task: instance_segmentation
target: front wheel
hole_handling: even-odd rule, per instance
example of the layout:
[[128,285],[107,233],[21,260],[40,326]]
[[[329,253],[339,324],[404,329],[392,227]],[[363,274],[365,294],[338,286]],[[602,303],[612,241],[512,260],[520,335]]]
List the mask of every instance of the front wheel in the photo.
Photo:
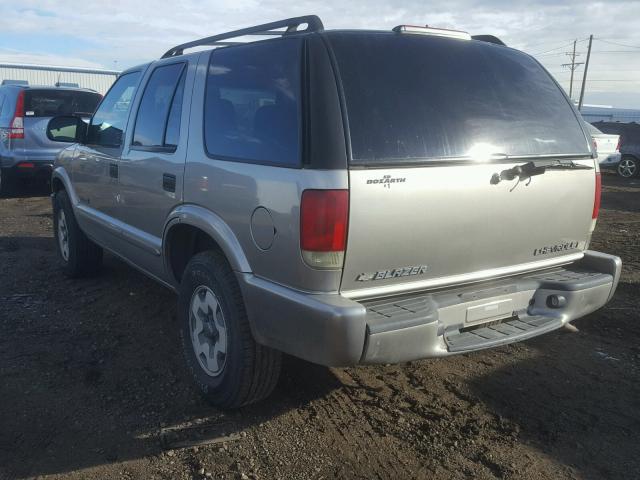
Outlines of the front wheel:
[[617,167],[617,171],[619,175],[625,178],[630,178],[635,177],[638,173],[638,161],[634,157],[628,156],[623,156],[619,163]]
[[258,344],[253,338],[237,279],[223,255],[212,250],[196,254],[187,265],[181,283],[178,302],[180,337],[187,365],[196,383],[209,402],[220,408],[237,408],[266,398],[272,391],[278,380],[281,364],[281,353]]

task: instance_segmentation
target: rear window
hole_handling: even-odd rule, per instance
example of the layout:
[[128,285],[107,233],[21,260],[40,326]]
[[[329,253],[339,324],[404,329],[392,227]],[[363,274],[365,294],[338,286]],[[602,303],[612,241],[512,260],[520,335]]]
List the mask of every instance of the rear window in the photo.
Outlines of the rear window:
[[100,94],[92,92],[61,90],[25,90],[25,117],[51,117],[59,115],[83,115],[90,116],[94,111],[101,98]]
[[300,131],[299,122],[301,70],[301,42],[297,39],[281,39],[243,46],[218,49],[212,53],[207,77],[204,120],[205,142],[208,153],[212,156],[226,159],[286,166],[297,166],[300,162]]
[[524,156],[563,154],[589,155],[589,145],[573,110],[559,88],[542,67],[531,57],[515,50],[478,41],[466,41],[428,36],[389,34],[336,33],[330,36],[344,88],[354,163],[398,162],[414,162],[428,159],[471,158],[493,154]]

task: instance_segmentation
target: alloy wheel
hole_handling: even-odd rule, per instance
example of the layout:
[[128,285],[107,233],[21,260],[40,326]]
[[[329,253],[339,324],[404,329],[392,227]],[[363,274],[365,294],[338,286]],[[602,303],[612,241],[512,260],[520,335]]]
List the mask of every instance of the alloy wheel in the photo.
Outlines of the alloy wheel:
[[627,178],[633,177],[637,170],[637,162],[633,159],[627,158],[623,158],[618,165],[618,172],[620,176]]
[[66,217],[63,209],[60,209],[58,215],[58,241],[61,254],[64,260],[67,261],[69,260],[69,237],[68,226],[66,221]]
[[206,286],[200,286],[195,290],[190,303],[189,320],[191,339],[194,352],[201,367],[207,375],[215,377],[221,374],[226,363],[227,349],[227,329],[220,302],[211,289]]

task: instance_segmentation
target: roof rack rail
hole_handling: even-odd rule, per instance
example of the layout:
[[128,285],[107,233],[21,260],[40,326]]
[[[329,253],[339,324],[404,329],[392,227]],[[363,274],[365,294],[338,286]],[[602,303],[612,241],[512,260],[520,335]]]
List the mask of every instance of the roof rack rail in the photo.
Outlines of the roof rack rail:
[[[225,40],[248,35],[271,36],[283,36],[289,34],[303,32],[314,32],[321,31],[325,28],[320,18],[315,15],[304,16],[296,17],[246,28],[212,36],[189,42],[176,46],[167,51],[161,58],[167,58],[182,55],[185,49],[201,46],[227,46],[246,42],[223,42]],[[299,27],[305,24],[308,26],[304,29],[298,30]],[[287,29],[281,32],[274,30],[283,28]]]

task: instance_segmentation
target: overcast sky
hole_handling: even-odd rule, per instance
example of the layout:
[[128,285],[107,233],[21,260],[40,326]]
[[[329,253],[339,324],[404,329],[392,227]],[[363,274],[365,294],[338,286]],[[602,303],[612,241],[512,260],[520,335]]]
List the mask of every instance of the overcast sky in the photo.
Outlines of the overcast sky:
[[[286,0],[112,0],[108,3],[85,0],[2,0],[0,4],[0,62],[17,62],[55,65],[86,66],[121,69],[156,58],[173,45],[200,37],[287,17],[313,13],[319,15],[327,28],[364,28],[389,29],[398,24],[420,24],[465,30],[472,34],[489,33],[498,36],[509,45],[535,55],[568,90],[569,70],[560,65],[568,62],[573,40],[578,39],[579,61],[585,60],[589,33],[595,36],[584,102],[640,109],[640,0],[605,0],[598,2],[586,0],[513,0],[509,1],[439,0],[422,1],[410,0],[300,0],[293,2]],[[573,96],[579,90],[583,67],[578,67]]]

